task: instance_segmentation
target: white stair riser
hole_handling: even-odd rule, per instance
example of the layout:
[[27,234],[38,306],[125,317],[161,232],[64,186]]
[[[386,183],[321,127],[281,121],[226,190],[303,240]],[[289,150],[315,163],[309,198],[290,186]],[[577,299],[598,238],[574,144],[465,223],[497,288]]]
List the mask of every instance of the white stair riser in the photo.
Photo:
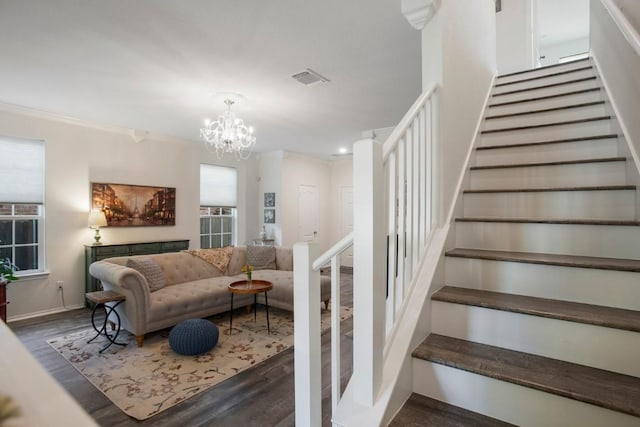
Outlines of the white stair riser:
[[[493,94],[503,93],[509,91],[532,88],[552,84],[565,82],[583,78],[596,76],[593,68],[590,69],[577,71],[565,74],[556,75],[534,80],[518,81],[520,82],[501,86],[494,87]],[[498,85],[505,82],[497,82]]]
[[[502,251],[545,253],[569,255],[602,257],[632,259],[637,259],[640,252],[640,226],[615,226],[593,225],[558,224],[466,222],[456,222],[456,247]],[[640,285],[637,293],[640,299]]]
[[474,170],[470,171],[470,189],[540,188],[591,186],[616,185],[624,185],[626,181],[626,162],[621,161],[609,162],[540,166],[531,166],[507,168]]
[[540,68],[531,70],[526,72],[504,77],[500,76],[496,79],[496,84],[512,82],[534,77],[545,76],[561,72],[582,68],[589,65],[593,65],[591,61],[579,61],[579,62],[563,64],[563,65],[551,68]]
[[535,113],[510,117],[491,119],[485,119],[482,130],[502,129],[512,127],[539,125],[551,122],[556,122],[585,119],[591,117],[600,117],[608,115],[604,105],[599,104],[594,106],[578,107],[541,113]]
[[439,301],[432,301],[432,333],[551,358],[634,376],[640,376],[640,366],[637,362],[637,356],[640,352],[640,334],[633,332],[561,320]]
[[507,93],[500,95],[493,95],[490,101],[490,104],[509,102],[541,97],[554,95],[559,93],[566,92],[578,91],[587,89],[598,88],[600,84],[596,78],[591,80],[587,80],[574,83],[568,83],[561,86],[554,86],[546,88],[542,88],[513,93]]
[[596,135],[611,134],[611,120],[593,120],[595,121],[571,124],[564,124],[535,128],[496,132],[487,133],[481,134],[480,142],[480,146],[512,144],[519,143],[539,142],[573,138],[590,137]]
[[[603,99],[602,90],[597,91],[591,91],[584,93],[569,95],[534,101],[529,101],[504,105],[498,105],[490,106],[494,103],[501,103],[505,101],[493,100],[485,114],[490,115],[497,115],[510,114],[550,108],[560,107],[582,103],[599,101]],[[569,93],[564,90],[559,93]]]
[[518,147],[476,151],[475,165],[480,166],[499,164],[508,164],[531,163],[557,161],[580,160],[599,158],[608,158],[618,156],[617,140],[614,138],[603,140],[595,140],[553,144],[545,144],[533,146]]
[[635,192],[631,190],[617,190],[615,191],[560,191],[538,192],[484,193],[468,193],[463,195],[463,209],[465,217],[514,218],[582,219],[590,219],[633,220],[635,213]]
[[640,273],[536,264],[475,259],[451,257],[445,257],[446,284],[452,286],[562,300],[634,310],[640,310],[640,300],[639,293]]
[[469,372],[413,358],[413,366],[414,392],[460,407],[521,426],[534,427],[565,427],[569,426],[592,427],[612,426],[621,427],[638,427],[638,418],[628,415],[578,401],[487,377]]

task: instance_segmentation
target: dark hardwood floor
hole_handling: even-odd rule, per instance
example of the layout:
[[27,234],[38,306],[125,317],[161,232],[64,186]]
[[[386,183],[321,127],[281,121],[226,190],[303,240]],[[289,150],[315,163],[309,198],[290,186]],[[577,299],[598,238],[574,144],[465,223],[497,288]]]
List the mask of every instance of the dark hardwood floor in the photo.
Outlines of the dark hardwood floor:
[[[62,313],[9,323],[10,327],[26,347],[44,367],[79,403],[101,426],[117,427],[124,426],[179,426],[183,427],[202,426],[294,426],[294,365],[293,348],[241,373],[190,399],[144,421],[138,421],[126,415],[80,374],[64,359],[44,341],[48,339],[67,333],[90,328],[90,309],[80,309]],[[330,331],[322,336],[323,425],[330,426]],[[351,374],[352,354],[352,340],[344,334],[352,330],[352,319],[342,322],[341,350],[343,386]],[[352,306],[352,274],[342,273],[342,305]]]

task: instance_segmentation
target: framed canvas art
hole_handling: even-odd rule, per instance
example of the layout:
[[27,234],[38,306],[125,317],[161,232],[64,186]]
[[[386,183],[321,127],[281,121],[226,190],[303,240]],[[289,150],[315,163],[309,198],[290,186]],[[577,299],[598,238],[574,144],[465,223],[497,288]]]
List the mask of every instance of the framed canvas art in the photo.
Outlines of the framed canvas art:
[[268,193],[264,193],[264,207],[275,207],[275,192],[266,192]]
[[275,224],[275,209],[264,209],[264,221],[262,221],[266,224]]
[[91,183],[92,209],[99,209],[105,212],[108,226],[118,227],[135,226],[164,226],[175,225],[175,211],[176,189],[172,187],[156,187],[124,184],[102,183]]

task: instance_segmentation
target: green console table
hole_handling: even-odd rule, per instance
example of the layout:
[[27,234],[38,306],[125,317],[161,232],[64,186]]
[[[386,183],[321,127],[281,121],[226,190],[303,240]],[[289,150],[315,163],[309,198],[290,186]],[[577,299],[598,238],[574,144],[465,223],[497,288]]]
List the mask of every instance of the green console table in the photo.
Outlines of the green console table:
[[85,268],[86,274],[85,293],[89,293],[102,290],[99,281],[89,274],[89,266],[94,262],[108,258],[124,256],[141,255],[176,252],[183,250],[187,250],[189,246],[189,240],[170,240],[168,241],[138,242],[117,244],[85,245]]

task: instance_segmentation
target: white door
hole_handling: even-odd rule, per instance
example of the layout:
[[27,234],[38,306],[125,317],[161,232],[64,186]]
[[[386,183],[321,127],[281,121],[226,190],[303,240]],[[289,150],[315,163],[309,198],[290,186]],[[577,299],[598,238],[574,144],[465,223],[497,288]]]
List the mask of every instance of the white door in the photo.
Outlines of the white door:
[[[353,231],[353,186],[345,186],[340,188],[340,239]],[[351,267],[353,266],[353,247],[351,247],[346,251],[342,253],[341,260],[341,265]]]
[[299,185],[298,194],[298,224],[299,230],[298,237],[298,241],[315,241],[317,237],[318,227],[318,198],[316,186],[310,185]]

